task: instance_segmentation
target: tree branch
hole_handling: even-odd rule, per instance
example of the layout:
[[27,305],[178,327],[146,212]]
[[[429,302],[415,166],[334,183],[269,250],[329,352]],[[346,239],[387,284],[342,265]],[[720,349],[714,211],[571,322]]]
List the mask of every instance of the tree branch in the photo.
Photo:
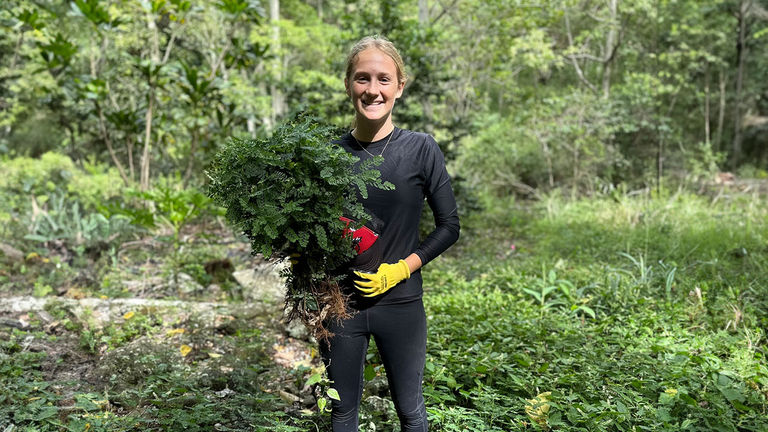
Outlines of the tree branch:
[[103,139],[104,139],[111,157],[117,168],[121,177],[126,185],[129,185],[129,180],[121,163],[117,157],[112,144],[111,139],[108,133],[104,116],[103,111],[99,103],[95,102],[99,117],[99,124]]
[[451,4],[447,7],[441,2],[440,3],[441,8],[442,6],[442,11],[433,19],[431,21],[431,25],[435,25],[447,12],[455,7],[458,1],[459,0],[453,0]]
[[[581,82],[585,84],[593,93],[597,94],[598,92],[597,88],[593,84],[587,80],[582,71],[574,57],[570,59],[574,67]],[[567,10],[564,10],[564,15],[568,39],[570,47],[573,47],[573,38],[571,29],[570,22],[568,15]]]
[[579,53],[577,54],[569,54],[565,55],[565,57],[571,60],[579,59],[590,60],[595,62],[602,63],[604,62],[604,58],[602,58],[595,56],[591,54],[583,53]]
[[167,62],[176,37],[176,32],[175,30],[170,33],[172,34],[171,35],[169,41],[166,47],[164,55],[161,63],[164,64]]
[[227,35],[227,41],[220,54],[215,60],[211,67],[211,71],[209,75],[208,79],[211,80],[216,76],[217,71],[224,59],[228,51],[232,45],[231,40],[234,32],[230,31]]

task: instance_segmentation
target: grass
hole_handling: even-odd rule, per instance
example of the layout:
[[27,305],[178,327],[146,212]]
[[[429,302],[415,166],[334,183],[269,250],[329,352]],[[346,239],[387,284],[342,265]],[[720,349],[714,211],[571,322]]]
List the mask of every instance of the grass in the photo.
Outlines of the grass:
[[[430,416],[435,430],[530,430],[545,429],[574,431],[637,430],[709,430],[768,431],[768,373],[765,338],[768,297],[764,288],[767,228],[762,223],[768,209],[756,200],[742,199],[714,203],[703,197],[681,193],[660,198],[628,197],[567,201],[551,196],[531,208],[511,210],[502,208],[485,219],[494,221],[493,239],[481,230],[465,234],[460,251],[425,274],[426,304],[430,320],[427,389]],[[550,391],[547,416],[531,417],[524,409],[530,399]],[[515,254],[505,250],[512,241],[516,246]]]
[[[533,204],[495,199],[488,211],[465,218],[461,242],[424,270],[425,302],[429,326],[425,392],[432,431],[475,431],[557,430],[564,431],[768,431],[768,368],[766,360],[766,330],[768,326],[767,206],[759,196],[734,196],[726,200],[679,192],[657,196],[616,194],[571,201],[552,194]],[[17,431],[227,430],[236,431],[265,430],[290,431],[327,430],[328,417],[302,403],[282,399],[278,390],[286,387],[303,398],[312,396],[303,383],[316,371],[309,368],[282,370],[269,360],[268,351],[276,339],[268,324],[237,315],[224,331],[193,317],[181,318],[155,310],[139,310],[102,328],[91,324],[87,315],[75,317],[52,302],[48,312],[61,323],[54,332],[33,320],[30,330],[0,329],[0,419],[0,431],[14,423]],[[383,379],[377,354],[372,346],[360,430],[400,430],[390,402],[371,390]],[[105,275],[93,295],[114,291],[131,295],[118,283],[132,271],[115,268]],[[56,372],[76,364],[79,358],[97,373],[75,375],[70,382]],[[56,293],[60,278],[38,279]],[[187,356],[179,354],[182,344],[193,349]],[[190,274],[199,260],[187,259]],[[182,328],[188,331],[169,335],[169,330]],[[29,340],[44,346],[33,351]],[[219,256],[214,247],[205,257]],[[206,283],[202,271],[197,282]]]

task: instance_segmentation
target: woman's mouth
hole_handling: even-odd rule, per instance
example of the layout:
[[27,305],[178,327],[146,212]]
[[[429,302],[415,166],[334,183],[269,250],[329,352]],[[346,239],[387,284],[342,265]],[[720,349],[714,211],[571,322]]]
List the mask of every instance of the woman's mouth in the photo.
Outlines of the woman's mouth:
[[361,101],[363,107],[367,109],[370,108],[376,109],[377,108],[384,105],[384,101],[377,101],[369,102]]

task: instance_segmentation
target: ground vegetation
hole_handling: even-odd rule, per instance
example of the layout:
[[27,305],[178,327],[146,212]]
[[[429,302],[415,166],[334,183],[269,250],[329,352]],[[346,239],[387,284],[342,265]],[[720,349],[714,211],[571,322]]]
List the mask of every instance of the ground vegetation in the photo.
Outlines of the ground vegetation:
[[[5,0],[0,7],[0,384],[0,430],[38,431],[221,430],[308,431],[328,428],[328,400],[337,396],[324,375],[313,340],[302,326],[287,326],[283,318],[285,259],[266,258],[211,200],[209,168],[228,142],[266,142],[300,109],[314,112],[325,123],[349,128],[353,113],[342,87],[347,46],[365,34],[383,33],[402,48],[410,80],[393,114],[396,125],[433,134],[445,153],[462,216],[462,238],[451,250],[423,270],[429,329],[425,392],[432,429],[444,431],[561,430],[566,431],[685,430],[768,431],[767,300],[766,157],[768,90],[765,78],[768,6],[763,0],[554,2],[410,0],[399,2],[320,0],[221,0],[49,1]],[[370,347],[361,416],[363,431],[398,429],[376,348]]]

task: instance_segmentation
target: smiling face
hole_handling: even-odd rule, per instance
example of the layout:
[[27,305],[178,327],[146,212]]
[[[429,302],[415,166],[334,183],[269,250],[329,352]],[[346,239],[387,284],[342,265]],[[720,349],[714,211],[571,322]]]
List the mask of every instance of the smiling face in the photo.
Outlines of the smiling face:
[[396,99],[402,95],[405,82],[399,79],[398,70],[394,60],[390,56],[374,47],[363,50],[358,54],[349,74],[345,79],[345,87],[356,111],[356,120],[358,125],[365,123],[371,126],[375,125],[381,127],[388,126],[391,122],[391,113]]

